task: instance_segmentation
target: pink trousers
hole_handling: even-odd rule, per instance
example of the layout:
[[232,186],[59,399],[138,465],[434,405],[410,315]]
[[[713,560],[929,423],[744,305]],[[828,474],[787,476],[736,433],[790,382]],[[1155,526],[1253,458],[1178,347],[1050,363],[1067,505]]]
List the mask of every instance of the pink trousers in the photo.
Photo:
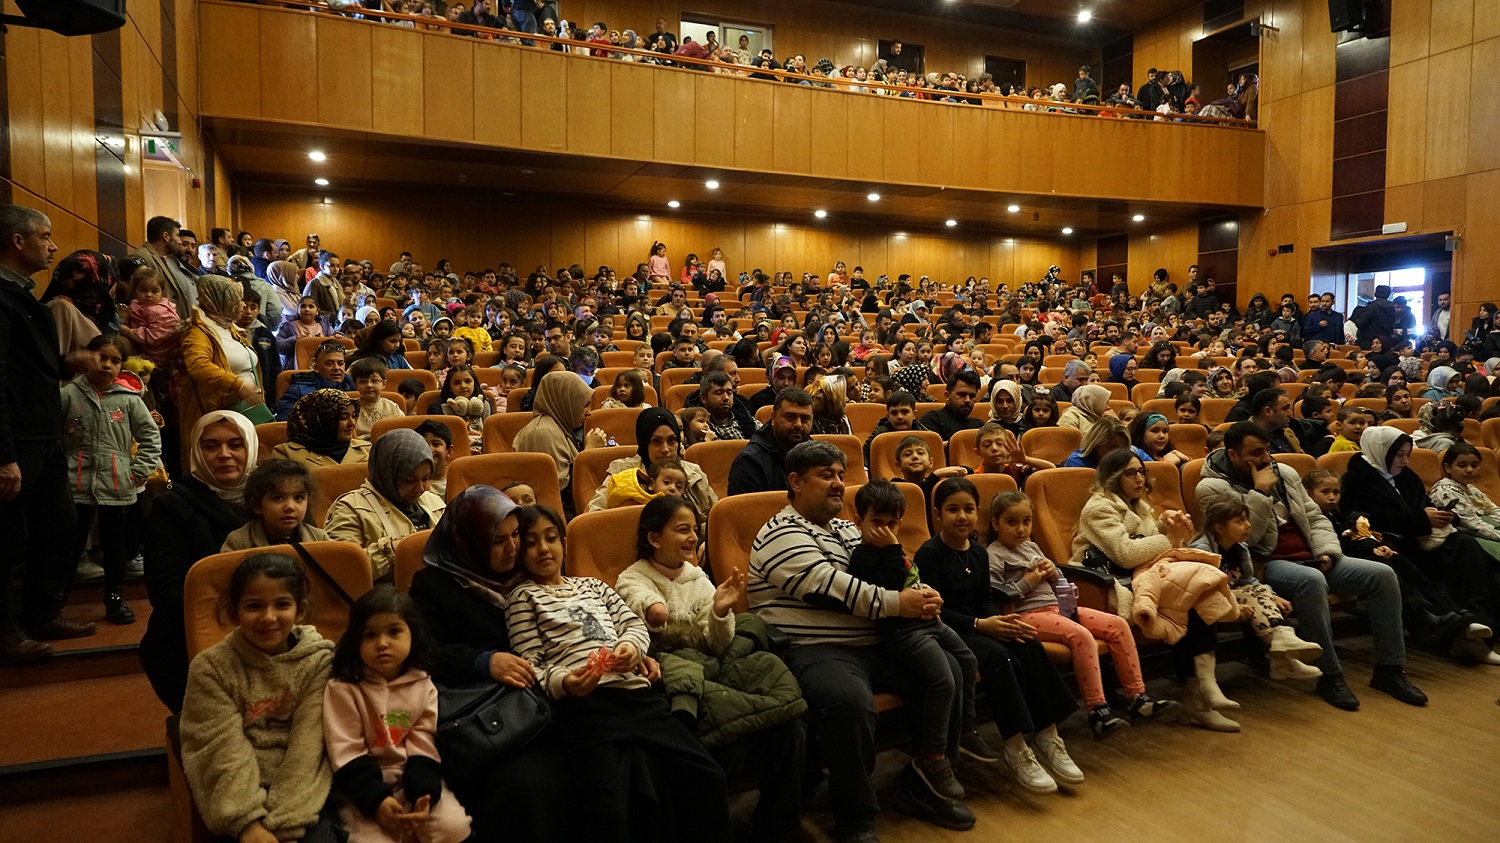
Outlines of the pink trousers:
[[1075,677],[1086,706],[1091,709],[1106,703],[1095,639],[1104,640],[1114,662],[1116,672],[1125,692],[1132,697],[1144,692],[1140,663],[1134,639],[1127,622],[1119,616],[1082,607],[1078,608],[1079,621],[1075,622],[1061,614],[1056,606],[1023,613],[1020,619],[1036,628],[1042,641],[1065,644],[1071,651]]

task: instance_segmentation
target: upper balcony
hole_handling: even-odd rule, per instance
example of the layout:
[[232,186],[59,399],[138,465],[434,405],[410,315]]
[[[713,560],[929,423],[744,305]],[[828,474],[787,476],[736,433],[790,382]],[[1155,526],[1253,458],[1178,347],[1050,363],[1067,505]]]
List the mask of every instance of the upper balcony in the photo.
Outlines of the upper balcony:
[[308,134],[389,143],[409,156],[415,144],[450,146],[481,159],[495,151],[657,165],[652,174],[705,177],[738,172],[778,176],[781,186],[813,183],[858,194],[878,188],[946,191],[945,200],[991,204],[1032,199],[1110,207],[1175,207],[1179,213],[1264,207],[1265,135],[1254,128],[1024,111],[1017,102],[976,105],[906,99],[587,56],[475,38],[296,8],[201,0],[202,112],[211,129]]

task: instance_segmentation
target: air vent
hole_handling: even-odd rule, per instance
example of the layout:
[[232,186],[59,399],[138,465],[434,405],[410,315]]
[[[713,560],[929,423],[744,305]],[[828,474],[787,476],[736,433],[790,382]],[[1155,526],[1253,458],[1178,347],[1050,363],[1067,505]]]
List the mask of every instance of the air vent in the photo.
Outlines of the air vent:
[[1282,244],[1277,247],[1277,254],[1288,254],[1294,251],[1294,244]]

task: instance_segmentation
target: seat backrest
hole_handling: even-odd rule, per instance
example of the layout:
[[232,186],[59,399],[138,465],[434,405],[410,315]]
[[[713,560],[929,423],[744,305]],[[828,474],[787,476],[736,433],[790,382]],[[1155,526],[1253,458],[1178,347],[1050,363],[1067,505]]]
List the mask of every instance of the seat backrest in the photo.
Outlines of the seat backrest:
[[1036,472],[1028,479],[1026,492],[1033,502],[1033,538],[1049,559],[1058,564],[1065,564],[1070,559],[1072,538],[1082,509],[1089,496],[1096,474],[1092,468],[1057,468]]
[[1196,495],[1196,491],[1206,459],[1196,458],[1183,465],[1180,480],[1180,491],[1185,509],[1192,518],[1195,524],[1201,526],[1202,522],[1202,514],[1199,510]]
[[563,502],[557,480],[556,465],[550,456],[537,453],[515,452],[511,453],[470,455],[457,458],[450,463],[445,491],[449,502],[465,489],[477,485],[487,485],[499,490],[513,482],[520,481],[531,486],[539,503],[551,507],[559,513],[563,512]]
[[662,371],[660,378],[660,385],[661,389],[670,391],[672,387],[684,385],[694,376],[700,374],[702,370],[685,368],[675,368]]
[[1280,384],[1279,387],[1289,395],[1294,401],[1299,400],[1309,384],[1297,382]]
[[1118,415],[1122,414],[1127,409],[1138,409],[1132,402],[1125,400],[1111,399],[1108,403],[1110,409]]
[[420,426],[423,422],[432,421],[447,427],[451,436],[450,454],[469,454],[469,429],[465,421],[460,417],[448,415],[411,415],[384,419],[376,422],[371,431],[370,440],[375,441],[388,432],[399,428],[414,429]]
[[583,513],[599,487],[608,478],[608,467],[613,461],[630,457],[639,451],[635,445],[621,445],[610,447],[587,449],[578,453],[574,458],[571,483],[572,496],[576,513]]
[[1494,450],[1500,450],[1500,417],[1484,420],[1481,425],[1482,436],[1481,434],[1482,447]]
[[[1160,387],[1158,383],[1150,383],[1142,382],[1130,389],[1130,400],[1146,412],[1145,403],[1151,400],[1155,400]],[[1166,414],[1170,420],[1171,415]]]
[[277,377],[275,387],[275,398],[278,399],[284,394],[289,387],[292,380],[296,375],[309,373],[303,370],[282,370]]
[[429,371],[428,367],[429,362],[428,352],[424,349],[407,349],[404,354],[408,363],[415,370]]
[[[721,579],[733,570],[739,570],[748,576],[750,552],[755,537],[768,520],[788,504],[787,493],[778,491],[738,494],[731,499],[722,498],[711,508],[708,521],[709,562],[716,579]],[[747,601],[742,601],[735,606],[735,612],[748,611]],[[850,492],[846,487],[845,500],[850,500]]]
[[1103,382],[1098,384],[1109,390],[1111,402],[1116,401],[1129,402],[1129,392],[1128,388],[1125,384],[1112,382]]
[[[597,411],[601,408],[604,401],[609,398],[613,387],[613,381],[605,382],[603,378],[599,378],[601,385],[594,389],[591,397],[589,406],[592,411]],[[648,384],[643,387],[643,401],[652,406],[660,405],[655,388]]]
[[1317,468],[1331,470],[1336,476],[1342,476],[1346,470],[1350,459],[1359,455],[1359,452],[1350,451],[1327,453],[1317,458],[1316,462]]
[[1372,410],[1378,413],[1384,412],[1387,408],[1387,403],[1385,398],[1353,398],[1345,402],[1345,406],[1354,407],[1360,407]]
[[1157,461],[1144,463],[1152,489],[1146,497],[1158,515],[1168,510],[1176,510],[1188,512],[1182,493],[1182,479],[1178,468],[1168,463]]
[[312,370],[313,357],[316,349],[323,341],[337,341],[344,345],[347,351],[352,351],[357,347],[352,339],[345,337],[310,336],[297,339],[295,343],[295,356],[298,368],[304,370]]
[[846,459],[846,465],[844,479],[846,485],[862,485],[866,482],[868,476],[863,461],[862,440],[852,435],[842,434],[815,434],[811,437],[815,440],[828,442],[840,448]]
[[1481,469],[1478,477],[1473,484],[1486,494],[1493,501],[1500,500],[1500,462],[1497,462],[1496,450],[1488,447],[1480,447],[1481,461]]
[[1158,413],[1165,416],[1171,422],[1177,418],[1175,407],[1175,399],[1152,397],[1142,403],[1138,402],[1141,412],[1147,414]]
[[1481,423],[1477,419],[1467,418],[1463,420],[1463,428],[1462,438],[1470,444],[1478,447],[1483,444],[1482,431]]
[[860,439],[861,443],[869,438],[878,424],[886,415],[886,408],[883,404],[868,402],[849,402],[845,408],[846,417],[849,421],[852,434]]
[[534,413],[508,412],[501,414],[493,414],[485,419],[482,432],[483,453],[507,453],[515,451],[512,444],[515,437],[534,417]]
[[977,504],[977,541],[986,546],[993,540],[991,526],[990,509],[991,503],[996,495],[1006,492],[1016,491],[1018,487],[1013,477],[1006,474],[977,473],[968,476],[968,480],[974,484],[979,497]]
[[1417,418],[1405,419],[1398,418],[1384,421],[1383,426],[1393,427],[1400,430],[1408,435],[1415,433],[1420,427],[1420,422]]
[[685,450],[684,459],[697,465],[703,470],[718,498],[722,499],[728,496],[727,486],[730,469],[734,460],[747,444],[747,440],[718,440],[696,443]]
[[429,415],[434,405],[438,404],[441,393],[439,390],[427,390],[418,396],[413,406],[413,415]]
[[665,396],[661,406],[674,414],[684,408],[688,396],[698,391],[698,386],[691,384],[679,384],[669,387],[664,386]]
[[397,546],[395,561],[393,567],[395,588],[408,593],[415,573],[425,567],[422,556],[426,545],[432,533],[430,529],[412,533],[401,540]]
[[618,445],[636,445],[635,426],[636,419],[644,412],[644,408],[616,408],[598,410],[589,413],[585,421],[585,433],[596,428],[601,429]]
[[[236,624],[232,618],[219,610],[227,592],[231,576],[240,563],[249,558],[264,553],[278,553],[296,560],[305,567],[299,555],[287,544],[211,555],[197,562],[188,571],[184,584],[184,620],[189,658],[221,641]],[[357,599],[373,587],[369,560],[362,548],[352,542],[304,542],[303,547],[327,574],[353,599]],[[328,584],[327,580],[315,571],[307,571],[309,586],[308,611],[304,622],[315,626],[324,637],[335,640],[342,635],[349,619],[349,606]]]
[[1423,448],[1412,447],[1408,463],[1409,468],[1421,478],[1426,488],[1430,490],[1434,484],[1444,477],[1441,463],[1443,454]]
[[619,574],[637,561],[636,538],[643,506],[625,506],[593,512],[581,512],[569,524],[565,563],[565,572],[568,576],[596,578],[613,587]]
[[1200,459],[1207,456],[1207,441],[1208,429],[1200,424],[1184,424],[1170,423],[1169,428],[1169,435],[1172,446],[1193,459]]
[[424,368],[417,368],[413,362],[414,369],[391,370],[387,374],[387,386],[393,389],[399,386],[404,380],[414,378],[422,382],[423,391],[435,391],[439,389],[436,374]]
[[[908,558],[912,558],[920,548],[931,536],[925,497],[920,486],[916,484],[903,482],[894,484],[905,495],[906,507],[898,531],[898,538]],[[854,522],[858,513],[854,500],[861,486],[847,485],[843,497],[843,508],[838,517]]]
[[1228,398],[1201,398],[1201,408],[1200,422],[1210,426],[1215,426],[1225,422],[1227,413],[1238,403],[1236,399]]
[[511,391],[507,396],[507,401],[506,412],[512,414],[518,414],[531,415],[531,411],[524,409],[522,405],[524,397],[532,391],[529,387],[523,387]]
[[1278,463],[1297,472],[1299,479],[1317,468],[1317,460],[1311,454],[1279,454],[1275,458]]
[[1075,428],[1054,426],[1033,428],[1022,434],[1021,444],[1028,455],[1059,465],[1081,446],[1082,432]]
[[270,422],[256,425],[255,429],[259,444],[259,451],[258,460],[264,460],[269,459],[274,448],[288,441],[287,432],[287,422]]
[[939,434],[932,431],[919,430],[915,431],[892,431],[880,434],[872,441],[870,449],[870,465],[868,476],[873,479],[890,479],[901,476],[895,455],[898,444],[908,436],[916,436],[926,443],[933,465],[933,469],[945,467],[947,463],[944,445]]
[[977,448],[977,441],[978,429],[968,429],[955,432],[948,443],[949,455],[949,465],[956,466],[966,466],[972,469],[978,469],[982,461]]
[[[633,364],[634,350],[605,351],[601,355],[601,362],[604,367],[611,368],[622,368],[629,367]],[[613,383],[612,377],[609,382]],[[617,347],[620,343],[616,341]]]
[[328,511],[334,501],[343,495],[360,487],[369,477],[368,463],[358,463],[327,466],[317,466],[310,468],[315,487],[315,491],[309,503],[308,517],[313,524],[321,528],[325,526]]

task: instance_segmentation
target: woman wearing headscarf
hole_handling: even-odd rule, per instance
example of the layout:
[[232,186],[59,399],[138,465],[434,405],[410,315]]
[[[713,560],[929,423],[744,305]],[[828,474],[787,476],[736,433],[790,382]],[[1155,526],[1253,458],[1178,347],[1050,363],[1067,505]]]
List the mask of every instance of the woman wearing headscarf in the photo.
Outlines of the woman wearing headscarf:
[[432,528],[446,509],[442,498],[430,491],[429,483],[433,468],[432,453],[424,438],[411,429],[399,428],[385,434],[369,449],[370,476],[360,487],[339,497],[328,509],[325,529],[332,540],[355,542],[364,548],[370,560],[373,579],[390,580],[398,543],[412,533]]
[[[636,419],[637,454],[613,461],[609,464],[605,481],[601,483],[587,507],[589,512],[606,509],[608,477],[632,469],[649,470],[652,465],[663,460],[682,460],[681,431],[677,417],[670,411],[657,407],[644,410]],[[718,499],[705,473],[700,466],[692,462],[682,461],[688,481],[687,489],[682,496],[693,509],[697,517],[700,536],[704,535],[709,510]]]
[[65,357],[72,352],[83,350],[90,341],[102,333],[117,331],[121,322],[112,297],[117,277],[111,258],[90,250],[78,250],[59,262],[41,299],[52,313],[57,332],[60,354]]
[[1457,398],[1462,392],[1458,387],[1461,383],[1461,377],[1455,369],[1449,366],[1436,366],[1428,374],[1426,381],[1428,385],[1427,391],[1423,393],[1422,397],[1430,401],[1440,401],[1446,398]]
[[1094,424],[1104,417],[1116,417],[1109,407],[1110,393],[1106,388],[1097,384],[1083,384],[1073,391],[1071,405],[1058,420],[1058,426],[1077,428],[1085,437]]
[[[1383,543],[1416,564],[1421,573],[1444,586],[1458,600],[1459,608],[1476,617],[1478,622],[1492,628],[1500,608],[1500,586],[1495,575],[1500,572],[1500,562],[1488,554],[1473,537],[1452,527],[1453,513],[1435,508],[1421,478],[1407,467],[1413,446],[1412,438],[1394,427],[1372,426],[1360,437],[1361,453],[1352,458],[1342,480],[1340,508],[1350,526],[1357,515],[1367,516],[1370,527],[1382,534]],[[1480,648],[1469,650],[1470,645],[1458,641],[1453,652],[1500,665],[1500,659],[1490,660],[1485,654],[1495,642],[1492,637]]]
[[995,382],[991,392],[989,420],[996,422],[1019,437],[1023,431],[1023,406],[1021,385],[1009,379]]
[[586,437],[582,436],[582,428],[588,414],[592,390],[580,377],[566,369],[545,374],[534,391],[533,418],[514,436],[513,447],[515,451],[541,453],[552,457],[556,463],[558,483],[565,503],[571,500],[570,485],[573,460],[583,448],[607,445],[607,436],[598,428]]
[[[472,486],[451,500],[422,552],[424,567],[414,575],[408,592],[421,609],[437,647],[430,674],[441,684],[459,686],[488,681],[518,687],[534,686],[536,679],[530,664],[513,653],[504,614],[509,594],[521,577],[519,506],[493,487]],[[551,840],[567,838],[570,825],[568,814],[553,809],[554,799],[574,786],[573,767],[555,745],[556,729],[546,729],[513,755],[493,760],[474,776],[446,780],[471,816],[475,840]]]
[[[223,276],[207,275],[199,278],[197,284],[197,303],[181,336],[180,347],[187,382],[177,399],[179,430],[191,431],[200,417],[211,411],[231,408],[242,401],[247,408],[265,405],[265,393],[258,376],[258,357],[245,336],[235,324],[241,309],[243,288],[241,284]],[[184,457],[190,457],[190,440],[183,440]]]
[[277,321],[295,321],[299,313],[302,294],[301,273],[294,264],[288,261],[275,261],[268,265],[266,272],[266,280],[275,290],[279,307],[279,317]]
[[174,713],[181,711],[188,669],[183,592],[187,570],[199,560],[218,553],[228,535],[245,523],[248,515],[243,506],[244,482],[256,464],[260,444],[254,427],[243,415],[216,409],[201,416],[185,440],[188,445],[188,476],[175,481],[170,491],[155,500],[142,532],[145,578],[152,611],[140,647],[141,665],[158,698]]
[[273,455],[312,467],[368,462],[371,458],[372,444],[355,436],[358,402],[347,393],[336,389],[319,389],[297,400],[289,413],[287,425],[287,441],[275,447]]
[[1108,365],[1110,372],[1109,382],[1122,384],[1126,386],[1128,394],[1139,383],[1135,376],[1138,366],[1136,359],[1132,354],[1120,353],[1109,358]]
[[1163,375],[1155,398],[1162,398],[1167,397],[1166,394],[1167,387],[1171,384],[1181,381],[1187,370],[1180,368],[1169,368]]

